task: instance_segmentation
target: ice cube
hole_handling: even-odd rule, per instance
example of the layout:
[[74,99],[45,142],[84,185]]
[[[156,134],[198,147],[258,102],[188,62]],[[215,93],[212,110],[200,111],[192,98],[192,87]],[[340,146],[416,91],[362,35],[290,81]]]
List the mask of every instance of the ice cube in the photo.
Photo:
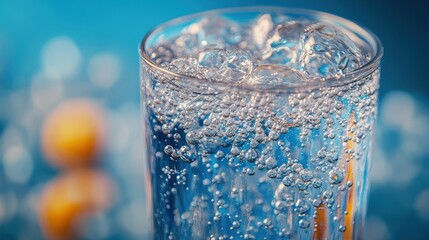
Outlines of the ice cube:
[[358,68],[362,64],[358,59],[363,59],[360,50],[350,38],[340,30],[331,25],[323,23],[314,23],[305,29],[305,34],[303,40],[303,49],[299,61],[299,69],[308,76],[317,79],[324,79],[332,77],[340,77],[346,73]]
[[269,34],[273,29],[275,27],[270,14],[264,14],[258,17],[258,18],[252,26],[251,35],[252,33],[252,41],[257,47],[262,48],[260,47],[265,47],[266,41],[269,36]]
[[223,69],[222,67],[226,64],[228,56],[228,52],[226,50],[218,48],[206,48],[199,52],[197,56],[198,64],[198,65],[202,70],[204,78],[206,78],[212,80],[218,80],[223,78],[222,73]]
[[239,24],[217,15],[208,16],[195,23],[191,24],[186,31],[189,34],[197,36],[199,47],[203,48],[206,47],[213,47],[222,48],[226,47],[235,46],[242,41],[242,35]]
[[308,25],[308,22],[300,21],[289,21],[278,25],[275,28],[270,34],[270,38],[267,38],[266,45],[265,49],[263,49],[261,59],[263,63],[270,64],[281,64],[286,65],[293,68],[298,68],[298,59],[300,55],[302,48],[302,40],[304,31]]
[[207,48],[205,49],[204,49],[198,53],[198,65],[203,67],[220,69],[225,63],[227,59],[227,51],[224,50],[219,48]]
[[228,54],[226,62],[221,68],[222,73],[224,78],[229,81],[239,81],[245,77],[250,74],[253,68],[253,62],[249,53],[243,50],[235,50],[233,51],[229,51]]
[[266,65],[261,65],[254,69],[249,78],[248,84],[261,85],[275,85],[290,84],[294,84],[301,83],[307,81],[305,77],[298,71],[284,65],[276,65],[268,64]]
[[171,48],[174,52],[176,56],[182,58],[191,56],[198,50],[199,44],[197,35],[190,34],[186,33],[184,33],[177,37],[172,43]]

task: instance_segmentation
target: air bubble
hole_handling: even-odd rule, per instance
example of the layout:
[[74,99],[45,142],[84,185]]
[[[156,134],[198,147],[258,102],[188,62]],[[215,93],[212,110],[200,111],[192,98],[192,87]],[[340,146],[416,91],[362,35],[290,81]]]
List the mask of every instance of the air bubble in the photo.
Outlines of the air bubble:
[[276,178],[277,174],[277,171],[273,169],[271,169],[267,171],[267,174],[269,178]]
[[220,149],[219,151],[217,151],[216,155],[215,153],[215,158],[220,159],[223,157],[224,157],[224,151],[223,153]]
[[305,220],[306,219],[301,219],[299,222],[299,227],[303,229],[307,229],[310,225],[309,221]]
[[232,224],[232,228],[236,229],[240,227],[240,223],[238,221],[234,221]]
[[296,173],[300,173],[303,169],[303,166],[299,163],[294,163],[292,166],[292,170]]
[[249,149],[251,150],[248,150],[245,157],[248,162],[255,162],[255,161],[258,156],[258,152],[254,149]]
[[295,204],[295,211],[297,211],[297,212],[302,214],[308,212],[310,210],[310,206],[306,201],[302,199],[298,199],[296,203]]
[[316,208],[317,207],[321,206],[322,202],[321,199],[317,198],[313,200],[313,204]]
[[272,225],[272,220],[268,218],[265,218],[263,221],[264,226],[267,227],[271,227]]
[[322,185],[322,181],[319,179],[313,179],[312,184],[313,187],[316,188],[320,188]]
[[289,175],[285,177],[284,177],[282,181],[283,185],[288,187],[292,185],[294,180],[293,179],[293,175]]
[[322,149],[318,151],[317,156],[318,158],[322,159],[326,157],[326,150],[327,149],[323,148]]
[[265,164],[268,169],[272,169],[276,167],[277,166],[277,162],[273,157],[269,157],[265,160]]
[[169,156],[171,156],[174,151],[174,148],[170,145],[168,145],[164,147],[164,151],[166,155],[167,154]]
[[329,173],[329,182],[333,184],[337,184],[341,183],[344,178],[344,172],[341,171],[337,169],[332,169]]
[[301,171],[300,174],[301,179],[305,182],[308,182],[312,180],[313,178],[313,173],[309,170],[305,169]]

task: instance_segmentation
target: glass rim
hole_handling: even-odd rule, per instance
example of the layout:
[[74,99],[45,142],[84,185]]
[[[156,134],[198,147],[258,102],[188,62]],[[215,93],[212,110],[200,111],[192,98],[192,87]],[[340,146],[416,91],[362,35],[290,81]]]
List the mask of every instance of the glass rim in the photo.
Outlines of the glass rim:
[[[384,51],[383,47],[378,37],[371,31],[365,27],[357,24],[352,21],[336,15],[320,11],[307,9],[267,6],[253,6],[247,7],[223,8],[199,12],[197,13],[186,15],[172,19],[156,26],[146,33],[141,42],[139,48],[139,54],[144,63],[158,72],[170,77],[171,79],[178,80],[196,85],[205,85],[211,87],[222,89],[230,89],[257,92],[301,92],[330,87],[340,87],[363,79],[374,72],[379,66],[380,61]],[[206,79],[202,79],[173,72],[152,61],[147,52],[146,44],[153,35],[169,27],[206,15],[219,13],[222,14],[229,13],[252,12],[250,11],[289,14],[299,14],[327,20],[331,20],[327,23],[341,23],[341,27],[355,34],[359,34],[374,53],[368,61],[358,68],[345,74],[340,77],[331,77],[321,81],[304,81],[298,84],[293,84],[289,83],[274,85],[263,85],[259,84],[251,85],[242,85],[232,82],[215,81]]]

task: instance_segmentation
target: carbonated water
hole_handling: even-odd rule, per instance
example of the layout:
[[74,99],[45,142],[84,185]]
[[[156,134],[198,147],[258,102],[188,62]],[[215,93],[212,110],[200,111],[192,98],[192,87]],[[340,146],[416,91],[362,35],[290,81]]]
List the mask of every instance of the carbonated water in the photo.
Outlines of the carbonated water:
[[[155,239],[349,239],[358,237],[365,213],[370,143],[375,112],[378,81],[378,69],[356,81],[350,81],[329,86],[329,82],[341,81],[344,76],[367,63],[370,58],[342,29],[326,23],[301,19],[294,19],[278,14],[261,14],[249,23],[235,22],[219,16],[209,16],[189,24],[177,36],[162,41],[148,49],[150,59],[163,68],[181,76],[175,77],[143,65],[142,84],[143,113],[150,174],[150,190],[153,201]],[[319,82],[321,87],[306,87]]]

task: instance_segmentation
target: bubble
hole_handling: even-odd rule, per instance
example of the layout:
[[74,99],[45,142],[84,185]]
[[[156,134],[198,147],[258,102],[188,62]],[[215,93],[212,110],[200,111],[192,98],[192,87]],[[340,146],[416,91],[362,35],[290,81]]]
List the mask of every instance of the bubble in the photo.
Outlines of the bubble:
[[305,229],[307,229],[310,225],[309,221],[305,220],[307,219],[302,219],[300,220],[299,221],[299,227]]
[[326,157],[326,150],[327,149],[323,148],[317,152],[317,157],[321,159],[322,159]]
[[333,192],[331,190],[328,190],[324,191],[322,195],[324,199],[329,199],[333,197]]
[[174,153],[174,148],[170,145],[168,145],[164,147],[164,151],[166,155],[167,154],[168,156],[172,155],[173,151]]
[[188,163],[194,162],[197,158],[196,159],[196,154],[194,149],[190,149],[190,148],[186,146],[182,146],[179,151],[180,158],[185,162]]
[[286,206],[285,202],[283,201],[276,201],[274,205],[276,209],[280,211],[284,209]]
[[251,150],[248,150],[245,157],[247,161],[251,162],[255,162],[255,161],[258,156],[258,152],[254,149],[249,149]]
[[307,189],[308,188],[308,184],[302,180],[300,179],[296,179],[295,184],[295,186],[297,186],[299,190],[303,191]]
[[221,217],[221,216],[220,212],[216,212],[214,217],[213,218],[214,221],[216,222],[220,221]]
[[271,169],[267,171],[267,174],[269,178],[276,178],[277,174],[277,171],[273,169]]
[[308,182],[312,180],[313,178],[313,173],[309,170],[305,169],[301,171],[300,174],[301,179],[305,182]]
[[[149,55],[152,61],[153,61],[158,64],[165,64],[171,62],[175,57],[175,55],[170,45],[165,44],[161,44],[157,46],[156,45],[155,49],[150,49],[149,51]],[[174,69],[169,69],[172,70]]]
[[285,185],[283,186],[287,186],[287,187],[292,185],[294,181],[293,176],[294,175],[289,175],[285,177],[284,177],[282,181],[282,183]]
[[296,173],[300,173],[303,169],[303,166],[299,163],[294,163],[292,166],[292,170]]
[[244,239],[256,239],[256,237],[254,235],[246,233],[245,235],[244,233]]
[[340,225],[338,229],[340,232],[345,232],[346,230],[346,226],[344,225]]
[[301,214],[308,212],[310,210],[310,206],[306,201],[302,199],[298,199],[296,203],[295,204],[295,211]]
[[320,188],[322,185],[322,181],[319,179],[313,179],[313,183],[312,181],[313,184],[312,184],[314,188]]
[[198,135],[194,132],[188,132],[186,135],[186,142],[191,145],[196,145],[198,143],[198,139],[196,135]]
[[267,227],[271,227],[272,225],[272,220],[269,218],[265,218],[263,221],[264,226]]
[[277,162],[273,157],[269,157],[265,160],[265,164],[268,169],[272,169],[276,167],[277,166]]
[[[235,146],[231,148],[231,154],[235,156],[238,156],[240,154],[240,150]],[[250,159],[250,154],[249,157]]]
[[234,221],[232,224],[232,228],[236,229],[240,227],[240,223],[238,221]]
[[316,208],[317,207],[321,206],[322,202],[322,200],[318,198],[317,198],[313,200],[313,204]]
[[341,183],[344,178],[344,172],[337,169],[333,169],[329,171],[329,182],[333,184],[337,184]]
[[215,155],[215,158],[220,159],[223,157],[224,157],[224,152],[220,150],[219,149]]
[[339,158],[338,154],[335,152],[331,152],[328,156],[327,154],[327,158],[328,162],[333,163],[337,162]]
[[175,133],[173,136],[173,137],[176,142],[180,140],[179,139],[181,138],[181,135],[178,133]]
[[191,77],[195,77],[204,78],[201,74],[197,64],[197,59],[193,58],[178,58],[173,60],[172,60],[169,66],[169,70],[177,73],[186,75]]

